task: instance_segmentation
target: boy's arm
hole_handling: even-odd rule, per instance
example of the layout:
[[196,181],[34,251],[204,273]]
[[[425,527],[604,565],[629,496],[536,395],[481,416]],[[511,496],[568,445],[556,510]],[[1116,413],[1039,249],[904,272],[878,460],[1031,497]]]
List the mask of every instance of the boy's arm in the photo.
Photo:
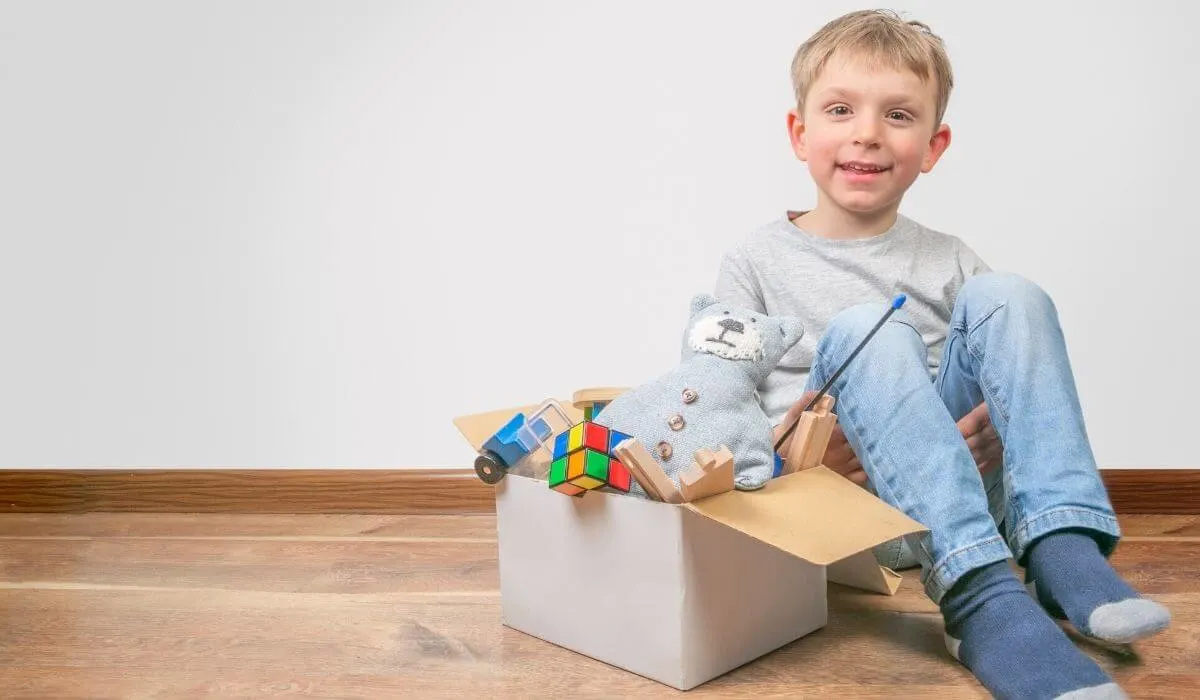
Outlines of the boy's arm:
[[723,255],[718,272],[714,294],[716,298],[722,302],[742,307],[763,314],[767,314],[758,279],[752,267],[737,250]]
[[969,245],[959,239],[959,250],[958,255],[960,268],[962,272],[964,280],[993,270]]

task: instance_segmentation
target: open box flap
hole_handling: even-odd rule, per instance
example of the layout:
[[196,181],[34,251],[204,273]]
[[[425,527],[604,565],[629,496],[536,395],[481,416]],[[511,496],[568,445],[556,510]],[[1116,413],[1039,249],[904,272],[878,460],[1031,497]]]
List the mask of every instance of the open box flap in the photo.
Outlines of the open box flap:
[[755,491],[732,491],[682,505],[690,510],[814,564],[828,566],[898,537],[928,530],[924,526],[883,502],[865,490],[824,467],[817,467],[773,479],[762,489]]
[[879,564],[873,550],[866,550],[828,565],[827,570],[827,581],[887,595],[895,595],[902,581],[902,576],[890,569]]

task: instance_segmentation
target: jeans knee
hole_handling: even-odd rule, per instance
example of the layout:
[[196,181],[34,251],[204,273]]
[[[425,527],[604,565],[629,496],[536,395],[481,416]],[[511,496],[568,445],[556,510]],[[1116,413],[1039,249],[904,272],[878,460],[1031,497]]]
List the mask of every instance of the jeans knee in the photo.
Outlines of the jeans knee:
[[[824,356],[836,356],[839,362],[857,347],[881,319],[891,306],[886,304],[868,303],[849,307],[841,311],[831,319],[818,346],[818,352]],[[896,310],[880,328],[863,350],[887,348],[889,354],[910,349],[922,357],[926,350],[920,334],[903,310]]]
[[1037,308],[1054,309],[1053,302],[1047,292],[1034,282],[1015,273],[1003,272],[989,272],[967,279],[960,291],[960,295],[966,303],[977,305],[982,303],[994,305],[1017,306],[1028,308]]

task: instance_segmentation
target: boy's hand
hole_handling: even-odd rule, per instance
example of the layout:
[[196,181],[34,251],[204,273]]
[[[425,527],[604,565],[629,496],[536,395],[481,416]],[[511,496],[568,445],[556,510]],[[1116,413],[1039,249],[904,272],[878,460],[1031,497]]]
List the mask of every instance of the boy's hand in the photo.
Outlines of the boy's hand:
[[[960,432],[964,438],[980,471],[985,473],[1000,465],[1003,453],[1003,446],[991,422],[986,402],[978,406],[957,422]],[[835,424],[823,461],[824,466],[861,486],[867,484],[867,476],[839,424]],[[780,425],[776,426],[773,436],[773,443],[800,416],[804,408],[816,395],[816,390],[810,390],[803,395],[789,410]],[[795,435],[794,431],[778,450],[779,455],[786,456],[790,449],[791,442]]]
[[991,422],[986,401],[975,408],[957,422],[961,434],[964,438],[979,469],[982,473],[986,473],[1001,464],[1003,453],[1003,446]]
[[[842,475],[856,484],[865,485],[868,477],[845,437],[839,424],[835,424],[822,464],[831,470]],[[778,440],[782,433],[800,417],[804,408],[817,394],[817,390],[809,390],[789,409],[780,425],[776,426],[773,435],[773,442]],[[778,449],[779,454],[785,457],[789,454],[791,443],[796,435],[795,430]]]

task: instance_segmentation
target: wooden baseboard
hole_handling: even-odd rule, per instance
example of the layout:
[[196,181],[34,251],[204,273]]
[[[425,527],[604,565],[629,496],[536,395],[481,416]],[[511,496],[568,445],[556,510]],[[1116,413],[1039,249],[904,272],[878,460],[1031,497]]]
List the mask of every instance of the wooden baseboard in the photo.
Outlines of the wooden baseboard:
[[[68,470],[46,469],[0,470],[0,512],[198,512],[221,513],[352,513],[465,514],[494,512],[494,487],[482,483],[471,469],[368,470],[178,469],[142,470],[98,469]],[[1200,469],[1152,469],[1144,470],[1101,470],[1115,509],[1120,514],[1200,514]]]
[[1200,469],[1102,469],[1101,473],[1114,508],[1118,514],[1200,514]]
[[487,513],[494,512],[494,487],[480,482],[473,469],[367,470],[316,469],[312,470],[272,469],[183,469],[137,470],[98,469],[68,470],[33,469],[29,470],[0,470],[0,512],[188,512],[233,513]]

